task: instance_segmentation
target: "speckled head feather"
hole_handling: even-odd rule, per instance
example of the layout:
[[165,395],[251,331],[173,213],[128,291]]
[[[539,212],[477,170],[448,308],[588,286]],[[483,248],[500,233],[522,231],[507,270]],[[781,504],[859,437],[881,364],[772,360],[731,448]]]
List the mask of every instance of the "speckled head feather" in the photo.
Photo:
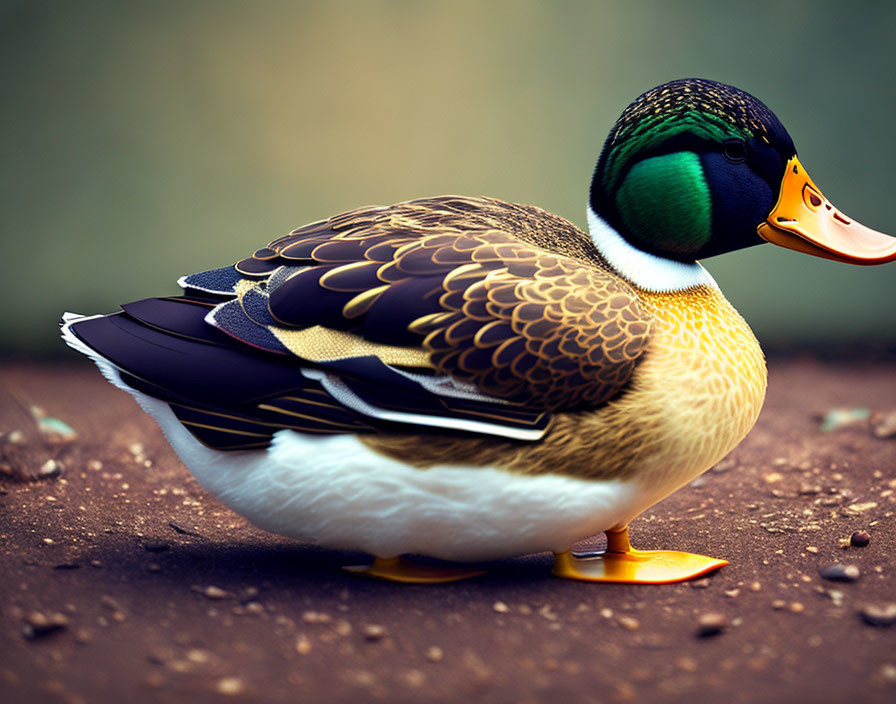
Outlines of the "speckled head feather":
[[[787,159],[795,154],[794,144],[778,118],[760,100],[737,88],[710,80],[693,78],[672,81],[645,92],[625,109],[608,136],[592,181],[590,203],[592,208],[639,249],[686,262],[760,243],[754,228],[770,209]],[[757,207],[744,209],[744,202]]]

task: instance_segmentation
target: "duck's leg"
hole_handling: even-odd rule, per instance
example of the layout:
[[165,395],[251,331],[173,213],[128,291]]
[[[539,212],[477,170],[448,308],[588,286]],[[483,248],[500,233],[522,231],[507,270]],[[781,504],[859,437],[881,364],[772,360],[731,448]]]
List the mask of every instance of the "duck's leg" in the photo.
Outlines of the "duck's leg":
[[485,574],[486,570],[470,567],[434,567],[415,563],[403,557],[391,557],[387,558],[375,557],[372,565],[344,566],[344,570],[363,576],[397,582],[423,584],[443,583],[457,581]]
[[619,531],[607,531],[607,549],[593,556],[581,557],[574,555],[571,550],[555,554],[553,573],[561,577],[589,581],[625,583],[667,583],[683,581],[700,576],[728,564],[727,561],[679,551],[642,551],[631,548],[627,527]]

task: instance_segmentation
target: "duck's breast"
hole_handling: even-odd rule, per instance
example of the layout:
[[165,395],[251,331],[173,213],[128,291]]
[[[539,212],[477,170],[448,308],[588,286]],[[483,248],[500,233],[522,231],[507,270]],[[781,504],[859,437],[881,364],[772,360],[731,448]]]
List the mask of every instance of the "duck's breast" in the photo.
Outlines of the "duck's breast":
[[621,403],[638,405],[638,423],[650,432],[652,449],[648,457],[642,458],[642,478],[670,492],[707,470],[735,447],[751,429],[759,414],[765,395],[767,379],[765,360],[759,344],[748,325],[716,287],[698,286],[683,292],[642,294],[657,321],[651,346],[638,371],[633,390]]

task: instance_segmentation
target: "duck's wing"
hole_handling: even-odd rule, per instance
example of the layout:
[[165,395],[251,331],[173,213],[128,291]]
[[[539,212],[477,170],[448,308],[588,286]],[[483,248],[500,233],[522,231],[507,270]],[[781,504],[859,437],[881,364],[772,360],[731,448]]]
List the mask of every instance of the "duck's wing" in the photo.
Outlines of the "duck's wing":
[[[623,391],[648,343],[651,321],[631,287],[587,256],[572,225],[541,210],[489,200],[448,197],[353,211],[300,228],[260,249],[234,266],[183,277],[185,296],[126,304],[121,314],[82,321],[72,331],[125,373],[129,384],[169,401],[181,419],[203,442],[222,449],[262,445],[278,427],[313,432],[408,432],[408,425],[537,441],[547,431],[552,412],[598,406]],[[549,251],[542,245],[553,235],[564,255]]]

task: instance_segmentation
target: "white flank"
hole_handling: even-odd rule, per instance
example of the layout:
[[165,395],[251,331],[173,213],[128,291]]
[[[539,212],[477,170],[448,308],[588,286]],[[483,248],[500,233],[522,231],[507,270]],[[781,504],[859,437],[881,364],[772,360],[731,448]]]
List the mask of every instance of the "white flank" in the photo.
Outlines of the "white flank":
[[332,548],[360,550],[382,557],[415,552],[449,560],[480,561],[549,550],[559,553],[579,540],[612,527],[625,525],[641,508],[635,485],[619,482],[590,482],[554,475],[526,477],[488,468],[442,466],[421,470],[375,453],[352,435],[310,436],[287,430],[278,432],[269,450],[224,453],[201,446],[176,419],[167,404],[140,394],[137,402],[158,421],[172,445],[202,485],[231,508],[265,530]]
[[633,482],[584,480],[558,475],[522,476],[492,468],[443,466],[420,470],[372,451],[353,435],[315,436],[280,430],[267,450],[221,452],[200,444],[177,419],[167,404],[127,386],[114,365],[79,340],[69,328],[75,322],[89,318],[66,313],[61,335],[69,345],[93,359],[110,382],[132,394],[142,408],[157,421],[172,446],[202,486],[217,496],[225,504],[264,530],[331,548],[360,550],[384,557],[414,552],[448,560],[480,561],[544,551],[562,552],[583,538],[623,526],[658,499]]
[[588,205],[587,216],[591,238],[594,244],[616,272],[629,282],[644,290],[655,292],[669,292],[683,290],[700,285],[717,287],[716,282],[705,268],[697,262],[689,263],[675,261],[642,251],[629,243]]

